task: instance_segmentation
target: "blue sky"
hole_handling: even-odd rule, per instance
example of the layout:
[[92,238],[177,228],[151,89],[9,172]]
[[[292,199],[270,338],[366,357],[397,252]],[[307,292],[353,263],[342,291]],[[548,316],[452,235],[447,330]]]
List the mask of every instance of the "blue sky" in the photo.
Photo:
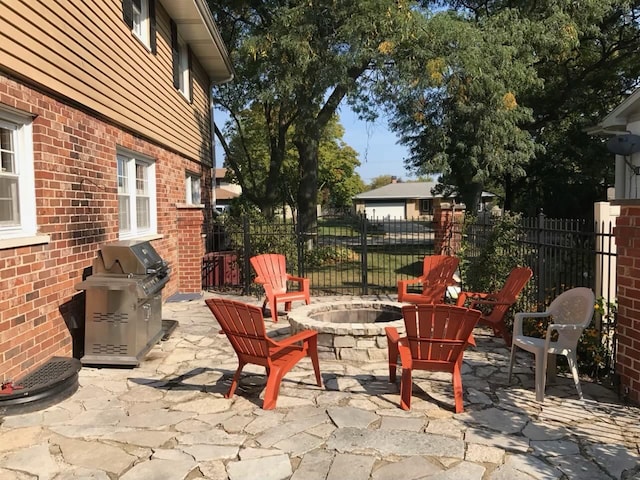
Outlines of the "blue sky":
[[[393,175],[404,181],[414,177],[404,168],[404,160],[408,154],[406,148],[398,144],[396,135],[388,129],[386,118],[380,118],[374,123],[369,123],[359,120],[347,105],[343,105],[340,110],[340,121],[345,130],[344,141],[358,152],[361,165],[356,171],[367,185],[376,177],[384,175]],[[216,111],[215,116],[218,125],[221,129],[227,117],[221,111]],[[224,158],[224,154],[216,139],[216,157],[220,167]]]
[[376,177],[383,175],[393,175],[404,181],[414,177],[404,168],[404,159],[408,156],[407,149],[403,146],[399,145],[397,136],[388,129],[386,118],[378,118],[375,123],[368,123],[358,119],[348,106],[343,106],[340,110],[340,121],[345,129],[344,141],[358,152],[361,165],[356,171],[367,185]]

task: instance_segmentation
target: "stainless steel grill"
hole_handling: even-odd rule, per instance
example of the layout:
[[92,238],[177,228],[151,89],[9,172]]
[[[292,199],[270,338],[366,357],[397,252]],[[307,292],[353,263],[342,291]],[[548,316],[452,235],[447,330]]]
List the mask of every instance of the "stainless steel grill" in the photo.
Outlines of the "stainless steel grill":
[[147,353],[163,335],[161,312],[161,292],[169,279],[170,268],[148,242],[121,241],[103,245],[93,263],[93,274],[75,287],[86,292],[84,356],[80,359],[83,364],[100,364],[137,366]]

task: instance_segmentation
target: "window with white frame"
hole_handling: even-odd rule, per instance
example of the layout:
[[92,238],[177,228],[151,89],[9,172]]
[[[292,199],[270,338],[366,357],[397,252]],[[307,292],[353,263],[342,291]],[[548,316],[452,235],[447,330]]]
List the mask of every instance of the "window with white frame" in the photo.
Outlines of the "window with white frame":
[[178,89],[187,100],[191,100],[190,83],[189,52],[186,43],[178,35],[178,74],[179,82]]
[[156,53],[156,36],[155,5],[155,0],[123,0],[123,18],[135,36],[152,52]]
[[133,153],[119,152],[117,156],[117,170],[119,217],[119,228],[120,238],[129,238],[157,233],[156,194],[155,163],[152,159],[145,158]]
[[201,177],[198,175],[190,172],[186,172],[185,181],[186,203],[192,205],[197,205],[201,204]]
[[32,118],[26,115],[22,115],[0,109],[0,239],[34,236],[37,230],[36,217],[33,147],[32,132]]
[[173,71],[173,80],[175,88],[189,101],[191,101],[192,90],[191,83],[190,52],[187,43],[183,40],[179,34],[177,24],[172,20],[170,24],[171,30],[172,51]]

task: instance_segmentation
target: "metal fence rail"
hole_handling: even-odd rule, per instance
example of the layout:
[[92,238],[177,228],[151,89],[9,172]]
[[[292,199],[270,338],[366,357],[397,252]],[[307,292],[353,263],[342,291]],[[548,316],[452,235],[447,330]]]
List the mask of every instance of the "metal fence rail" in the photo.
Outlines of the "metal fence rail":
[[[238,222],[219,223],[207,237],[207,253],[203,259],[202,278],[203,288],[209,290],[233,290],[247,294],[260,294],[262,290],[252,282],[253,274],[249,261],[250,256],[261,253],[281,253],[286,255],[289,273],[310,278],[313,295],[341,294],[358,295],[396,293],[398,280],[421,275],[423,257],[434,253],[434,224],[418,220],[379,219],[371,220],[361,216],[340,216],[321,219],[314,232],[299,232],[292,222],[263,223],[245,218]],[[616,254],[612,223],[598,223],[581,220],[550,219],[541,216],[521,219],[518,241],[506,255],[518,255],[534,272],[534,277],[523,293],[528,305],[542,309],[561,292],[574,287],[585,286],[594,289],[600,309],[596,325],[602,341],[606,346],[605,370],[613,371],[616,345]],[[465,257],[470,258],[480,253],[494,227],[492,219],[446,229],[454,235],[465,236]],[[449,238],[458,246],[460,239]]]

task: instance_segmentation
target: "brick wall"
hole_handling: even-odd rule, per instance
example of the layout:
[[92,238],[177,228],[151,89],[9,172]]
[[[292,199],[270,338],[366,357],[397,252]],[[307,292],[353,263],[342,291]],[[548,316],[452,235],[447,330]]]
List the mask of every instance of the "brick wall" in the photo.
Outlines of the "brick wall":
[[433,219],[435,232],[434,245],[434,254],[456,255],[461,247],[461,225],[464,220],[464,211],[455,209],[446,203],[439,203],[435,206]]
[[620,376],[622,394],[635,403],[640,403],[640,206],[628,206],[623,205],[616,223],[615,232],[617,248],[618,314],[617,318],[618,338],[618,346],[616,364],[617,372]]
[[[201,226],[196,227],[197,217],[202,221],[202,211],[189,216],[190,227],[187,231],[180,224],[177,205],[185,202],[184,180],[185,171],[200,172],[205,179],[211,176],[210,169],[182,157],[6,76],[0,75],[0,103],[33,115],[33,139],[38,233],[50,236],[50,242],[41,245],[0,249],[0,380],[18,379],[55,355],[69,356],[78,346],[71,336],[83,330],[83,294],[73,288],[87,274],[100,245],[118,239],[118,221],[116,147],[120,146],[156,159],[158,233],[163,237],[151,243],[171,266],[173,271],[170,281],[163,291],[164,298],[178,291],[200,291],[200,275],[181,275],[182,265],[179,258],[180,244],[201,244]],[[186,267],[192,271],[196,262],[200,266],[202,253],[196,258],[185,258]],[[184,253],[196,255],[196,247]]]
[[204,245],[204,239],[202,235],[203,216],[202,209],[197,207],[184,205],[178,208],[178,215],[177,219],[180,235],[178,255],[180,259],[179,284],[181,293],[193,293],[201,291],[202,260],[205,252]]

